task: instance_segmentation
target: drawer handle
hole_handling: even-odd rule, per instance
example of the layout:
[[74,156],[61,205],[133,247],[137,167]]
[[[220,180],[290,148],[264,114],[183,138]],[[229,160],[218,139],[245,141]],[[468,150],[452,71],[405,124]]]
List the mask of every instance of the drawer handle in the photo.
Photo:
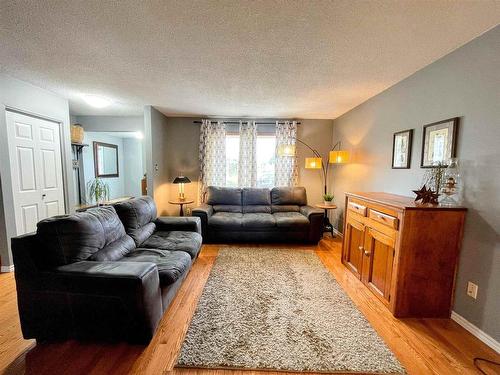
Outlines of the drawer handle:
[[383,216],[379,214],[378,213],[377,217],[382,220],[386,220],[387,219]]

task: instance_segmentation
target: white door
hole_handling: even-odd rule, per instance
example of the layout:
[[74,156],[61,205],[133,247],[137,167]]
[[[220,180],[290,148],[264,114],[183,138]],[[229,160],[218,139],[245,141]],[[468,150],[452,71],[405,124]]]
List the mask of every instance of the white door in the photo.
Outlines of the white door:
[[35,231],[37,222],[45,218],[65,213],[64,200],[64,192],[62,172],[60,136],[60,127],[57,123],[13,112],[6,111],[7,129],[13,193],[17,235],[23,234]]

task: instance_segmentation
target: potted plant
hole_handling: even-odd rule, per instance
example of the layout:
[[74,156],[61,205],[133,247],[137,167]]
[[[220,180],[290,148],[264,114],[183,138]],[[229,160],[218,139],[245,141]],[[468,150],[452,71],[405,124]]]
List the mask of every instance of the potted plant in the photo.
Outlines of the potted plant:
[[87,192],[90,200],[95,201],[97,205],[103,205],[104,201],[109,200],[110,191],[107,183],[97,177],[95,180],[87,182]]
[[326,205],[333,205],[333,203],[334,195],[329,193],[325,193],[323,196],[325,206]]

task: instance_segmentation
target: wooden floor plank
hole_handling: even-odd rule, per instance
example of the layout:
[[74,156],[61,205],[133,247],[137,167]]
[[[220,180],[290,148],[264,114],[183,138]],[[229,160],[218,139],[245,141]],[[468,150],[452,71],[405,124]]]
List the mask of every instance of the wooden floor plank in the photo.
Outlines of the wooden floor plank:
[[[230,245],[204,245],[202,251],[169,309],[164,315],[154,338],[147,347],[123,343],[109,344],[71,341],[37,345],[34,340],[24,340],[20,330],[13,274],[0,274],[0,373],[11,374],[151,374],[190,375],[284,375],[284,372],[230,370],[184,369],[174,367],[185,334],[220,248],[235,246],[253,246],[314,251],[345,291],[406,368],[410,375],[435,374],[480,374],[473,365],[473,357],[484,357],[499,361],[499,355],[450,319],[396,319],[340,262],[341,243],[338,239],[324,238],[318,246],[298,245],[258,245],[252,244]],[[483,368],[490,374],[498,373],[498,368],[484,364]]]

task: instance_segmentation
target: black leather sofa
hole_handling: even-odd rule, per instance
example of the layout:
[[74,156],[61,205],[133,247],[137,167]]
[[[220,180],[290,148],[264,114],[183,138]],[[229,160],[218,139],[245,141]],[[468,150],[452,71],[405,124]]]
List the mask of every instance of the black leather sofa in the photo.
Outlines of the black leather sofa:
[[225,188],[210,186],[206,190],[205,204],[192,210],[192,215],[201,218],[203,240],[210,243],[219,242],[300,242],[317,243],[322,235],[323,211],[307,205],[306,189],[302,187],[276,187],[272,189],[258,188]]
[[151,339],[164,312],[168,307],[197,256],[202,242],[200,222],[199,218],[156,217],[156,206],[150,197],[140,197],[112,206],[92,208],[84,212],[51,218],[39,222],[35,233],[13,238],[12,243],[19,311],[23,336],[40,340],[74,338],[111,339],[145,343]]

